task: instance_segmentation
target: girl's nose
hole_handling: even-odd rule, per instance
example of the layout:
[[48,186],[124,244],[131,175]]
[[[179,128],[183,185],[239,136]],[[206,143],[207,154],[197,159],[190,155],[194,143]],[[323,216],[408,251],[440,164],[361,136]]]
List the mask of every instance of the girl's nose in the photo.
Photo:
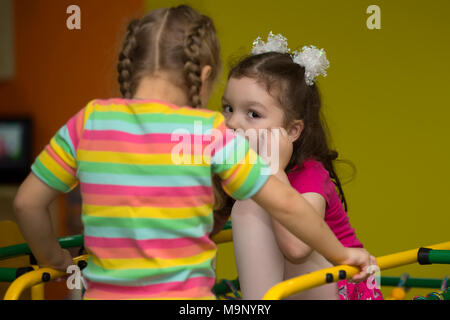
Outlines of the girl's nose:
[[235,115],[230,115],[232,116],[228,116],[226,120],[226,126],[231,129],[236,130],[240,128],[239,123],[239,121]]

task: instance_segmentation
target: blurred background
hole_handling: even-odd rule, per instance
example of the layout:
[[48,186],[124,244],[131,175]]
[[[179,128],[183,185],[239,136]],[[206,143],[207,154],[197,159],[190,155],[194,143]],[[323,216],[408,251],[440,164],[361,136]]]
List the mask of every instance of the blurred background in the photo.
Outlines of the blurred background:
[[[24,172],[19,168],[12,168],[12,163],[28,166],[58,129],[91,99],[120,96],[116,79],[116,62],[128,21],[156,8],[186,4],[213,18],[221,45],[224,68],[208,108],[221,110],[220,102],[230,64],[250,51],[253,40],[259,36],[266,37],[269,31],[285,35],[292,50],[311,44],[324,49],[331,64],[326,78],[319,78],[318,85],[322,95],[324,114],[331,133],[333,147],[339,152],[339,159],[352,161],[356,169],[356,174],[346,164],[338,164],[338,171],[346,182],[344,189],[349,206],[349,217],[357,235],[371,253],[379,256],[449,240],[450,217],[446,200],[450,189],[448,120],[450,115],[449,48],[450,25],[447,18],[450,7],[449,0],[420,1],[416,0],[279,1],[195,0],[189,1],[127,0],[112,1],[102,0],[0,0],[0,167],[0,220],[12,220],[12,202]],[[79,195],[75,192],[61,197],[52,208],[55,228],[60,236],[81,233]],[[450,273],[447,265],[426,266],[411,265],[382,272],[382,275],[399,276],[406,272],[415,277],[442,278]],[[219,246],[217,265],[218,278],[236,279],[237,275],[234,262],[232,243]],[[81,30],[69,30],[65,23],[70,15],[65,11],[71,4],[81,8]],[[381,11],[381,29],[368,29],[366,22],[371,15],[365,12],[370,5],[378,5]],[[48,285],[47,299],[61,298],[65,287],[54,283]],[[430,289],[412,289],[406,298],[429,293]],[[15,240],[3,236],[0,246],[12,244]],[[383,288],[383,293],[387,296],[392,288]]]

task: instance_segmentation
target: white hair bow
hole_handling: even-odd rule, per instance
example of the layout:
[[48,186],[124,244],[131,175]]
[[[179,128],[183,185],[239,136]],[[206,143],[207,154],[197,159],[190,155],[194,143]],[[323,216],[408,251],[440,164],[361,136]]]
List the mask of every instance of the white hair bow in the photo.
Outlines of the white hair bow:
[[[330,65],[325,53],[324,49],[318,49],[312,45],[310,46],[304,46],[301,51],[294,51],[292,54],[293,62],[298,64],[305,68],[305,83],[310,86],[314,84],[316,77],[321,74],[325,77],[327,76],[326,69],[328,69]],[[274,35],[271,30],[265,43],[259,36],[253,43],[252,54],[255,55],[269,52],[290,53],[290,49],[288,47],[286,38],[280,34]]]

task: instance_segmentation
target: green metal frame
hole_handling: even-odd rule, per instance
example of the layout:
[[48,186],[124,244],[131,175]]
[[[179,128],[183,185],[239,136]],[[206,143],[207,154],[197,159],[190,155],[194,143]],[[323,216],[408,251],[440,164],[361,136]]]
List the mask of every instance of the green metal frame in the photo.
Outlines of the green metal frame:
[[[6,247],[0,248],[0,260],[2,260],[19,256],[28,255],[32,253],[27,243],[23,243]],[[57,239],[59,243],[62,248],[66,248],[81,247],[84,242],[84,235],[75,235],[73,236],[61,237]]]
[[230,220],[228,221],[227,222],[225,226],[224,226],[223,230],[232,229],[232,225]]
[[429,262],[432,264],[450,264],[450,250],[431,250],[429,253]]
[[[440,279],[420,278],[408,278],[404,284],[402,285],[405,287],[410,288],[414,287],[415,288],[441,288],[443,282],[444,281]],[[401,281],[401,277],[396,277],[382,276],[380,280],[381,280],[381,286],[398,286]]]
[[16,278],[18,268],[0,268],[0,282],[13,282],[17,277]]
[[[23,243],[6,247],[0,248],[0,260],[3,260],[20,256],[33,255],[27,243]],[[0,282],[12,282],[16,279],[23,274],[32,270],[32,268],[28,267],[21,267],[19,268],[0,268]],[[58,241],[61,247],[66,249],[69,248],[79,247],[83,246],[84,240],[84,235],[73,235],[75,236],[59,237]]]
[[417,255],[418,261],[418,263],[422,265],[437,264],[450,264],[450,250],[439,250],[421,247],[418,251]]
[[[227,294],[233,292],[227,284],[225,279],[222,279],[222,280],[218,282],[214,285],[213,290],[216,296],[226,295]],[[238,278],[229,282],[238,290],[240,290],[240,286]]]

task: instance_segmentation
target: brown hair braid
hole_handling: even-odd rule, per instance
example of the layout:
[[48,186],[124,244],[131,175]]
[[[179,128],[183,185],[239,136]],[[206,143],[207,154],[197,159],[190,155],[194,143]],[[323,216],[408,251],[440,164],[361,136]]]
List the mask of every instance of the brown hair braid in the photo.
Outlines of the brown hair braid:
[[194,108],[200,108],[202,104],[200,97],[200,88],[202,83],[201,76],[201,65],[199,60],[200,50],[202,43],[202,37],[204,34],[204,30],[202,24],[198,24],[200,25],[195,26],[189,34],[186,39],[185,52],[187,59],[184,68],[185,76],[188,87],[188,92],[191,103]]
[[164,71],[168,72],[173,83],[180,87],[185,89],[190,101],[191,106],[197,108],[202,106],[200,95],[200,89],[202,85],[201,76],[201,69],[207,65],[211,66],[210,84],[216,79],[221,67],[220,56],[220,48],[213,22],[209,17],[200,14],[189,6],[181,5],[177,7],[157,9],[149,13],[141,19],[132,21],[129,25],[118,64],[119,80],[122,95],[127,98],[132,98],[139,84],[140,79],[144,76],[157,75],[158,71]]
[[118,79],[120,86],[120,90],[124,98],[131,98],[132,94],[132,84],[133,64],[130,58],[137,46],[136,35],[139,29],[140,23],[139,19],[134,19],[129,25],[127,29],[125,41],[121,52],[120,52],[118,65],[117,67],[119,75]]

